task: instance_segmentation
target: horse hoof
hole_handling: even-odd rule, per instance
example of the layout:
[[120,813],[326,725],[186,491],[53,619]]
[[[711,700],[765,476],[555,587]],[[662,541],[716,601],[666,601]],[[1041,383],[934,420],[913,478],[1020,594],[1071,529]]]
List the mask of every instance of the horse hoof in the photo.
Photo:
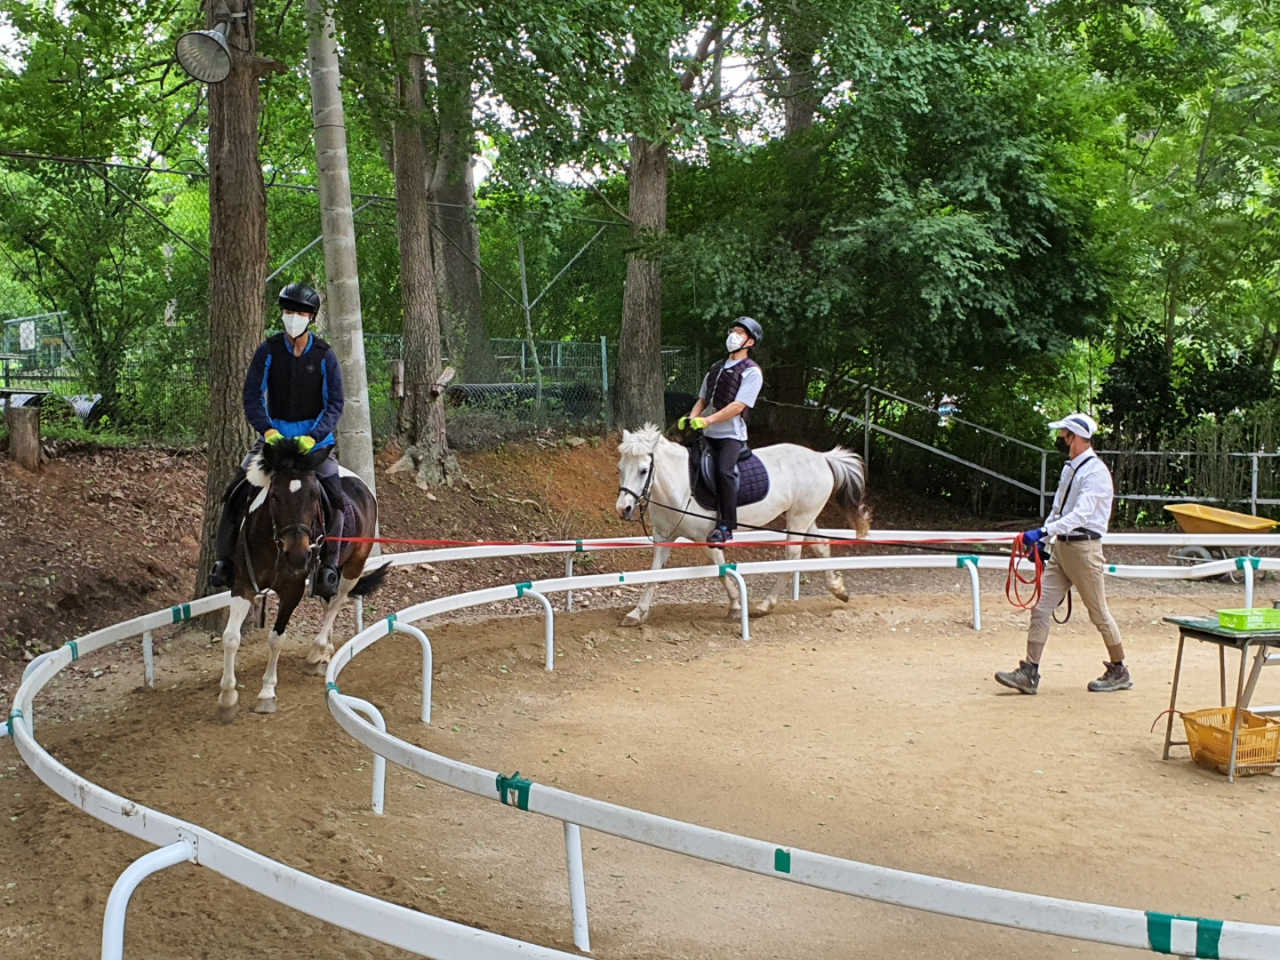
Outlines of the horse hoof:
[[842,602],[846,603],[849,602],[850,596],[848,592],[845,588],[842,587],[838,589],[831,591],[833,596]]
[[765,604],[759,604],[750,610],[749,616],[753,618],[757,618],[765,616],[771,612],[772,606]]
[[313,663],[309,661],[304,663],[303,668],[303,672],[308,675],[317,676],[322,676],[326,674],[328,660],[321,660]]
[[253,711],[260,714],[272,714],[276,712],[277,706],[276,698],[261,698],[256,701]]
[[645,621],[646,616],[634,610],[625,615],[619,626],[628,627],[638,627]]
[[238,711],[238,705],[220,706],[218,712],[217,717],[218,721],[225,724],[230,723],[236,718]]
[[730,607],[726,616],[727,619],[739,619],[741,615],[741,607]]

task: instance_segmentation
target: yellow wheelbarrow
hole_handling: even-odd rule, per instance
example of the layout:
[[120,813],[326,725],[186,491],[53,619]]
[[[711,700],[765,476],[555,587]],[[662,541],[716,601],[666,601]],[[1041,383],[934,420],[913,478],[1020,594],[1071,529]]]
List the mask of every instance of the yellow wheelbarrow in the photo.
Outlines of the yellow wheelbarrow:
[[[1196,503],[1167,504],[1164,509],[1174,515],[1178,528],[1187,534],[1230,534],[1269,533],[1280,525],[1278,521]],[[1272,555],[1273,547],[1233,548],[1217,546],[1188,545],[1173,549],[1168,556],[1183,565],[1192,565],[1246,555],[1261,556]],[[1232,582],[1237,582],[1237,573],[1223,575]]]

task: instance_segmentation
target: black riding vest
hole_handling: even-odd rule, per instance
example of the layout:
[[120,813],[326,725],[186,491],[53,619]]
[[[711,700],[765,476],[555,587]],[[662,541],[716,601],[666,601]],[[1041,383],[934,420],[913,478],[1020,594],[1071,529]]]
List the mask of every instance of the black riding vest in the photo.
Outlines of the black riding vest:
[[[714,410],[718,411],[736,400],[744,372],[749,368],[759,368],[753,359],[748,358],[726,368],[727,357],[714,363],[707,376],[708,388],[708,396],[707,401]],[[748,406],[741,414],[743,421],[749,424],[752,408]]]

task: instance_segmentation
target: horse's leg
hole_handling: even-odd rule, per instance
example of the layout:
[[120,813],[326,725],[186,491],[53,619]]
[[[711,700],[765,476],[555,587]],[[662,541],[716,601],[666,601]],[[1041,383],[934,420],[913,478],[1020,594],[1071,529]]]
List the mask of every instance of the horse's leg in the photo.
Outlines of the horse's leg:
[[[757,603],[751,612],[753,616],[764,616],[771,612],[791,578],[792,574],[784,572],[779,574],[767,596]],[[797,544],[784,547],[786,560],[795,560],[800,558],[803,549],[801,545]],[[787,541],[799,540],[801,535],[797,532],[787,534]],[[785,527],[792,531],[792,515],[788,513],[786,517]]]
[[[726,575],[721,578],[726,590],[730,604],[727,617],[731,619],[736,619],[740,617],[742,600],[740,596],[736,580]],[[707,547],[704,549],[710,560],[715,566],[722,566],[727,562],[723,549]]]
[[[836,570],[825,570],[824,575],[827,589],[835,597],[843,602],[848,602],[849,596],[844,583],[842,571]],[[807,532],[811,535],[816,544],[812,548],[821,558],[829,558],[831,554],[830,546],[818,535],[816,522],[810,525]]]
[[[645,622],[649,614],[650,606],[658,585],[657,583],[649,583],[644,589],[638,605],[624,617],[621,626],[637,626]],[[654,549],[653,557],[650,569],[655,570],[662,569],[670,555],[672,548],[668,546],[658,545]]]
[[268,714],[276,712],[276,688],[278,677],[278,658],[284,635],[290,618],[302,598],[305,587],[305,580],[295,584],[291,583],[279,590],[279,605],[276,619],[268,636],[269,655],[266,669],[263,676],[263,684],[254,707],[254,712]]
[[303,668],[304,674],[324,676],[333,651],[333,646],[330,638],[336,619],[351,591],[358,582],[359,578],[349,579],[344,566],[338,590],[334,597],[327,601],[323,622],[308,652]]
[[222,637],[224,652],[224,664],[220,687],[218,719],[223,722],[231,722],[237,714],[238,693],[236,688],[235,661],[241,638],[241,626],[252,606],[251,601],[234,595],[229,602],[228,621]]

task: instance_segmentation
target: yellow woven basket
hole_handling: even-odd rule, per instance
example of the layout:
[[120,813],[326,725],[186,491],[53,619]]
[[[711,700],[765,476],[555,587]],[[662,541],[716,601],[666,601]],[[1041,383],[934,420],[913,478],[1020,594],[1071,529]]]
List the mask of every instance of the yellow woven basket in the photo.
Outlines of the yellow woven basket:
[[[1235,712],[1232,706],[1182,713],[1192,760],[1202,766],[1215,768],[1226,774],[1229,767],[1232,730]],[[1272,772],[1280,761],[1280,723],[1251,713],[1245,709],[1242,716],[1237,745],[1236,770],[1237,775]]]

